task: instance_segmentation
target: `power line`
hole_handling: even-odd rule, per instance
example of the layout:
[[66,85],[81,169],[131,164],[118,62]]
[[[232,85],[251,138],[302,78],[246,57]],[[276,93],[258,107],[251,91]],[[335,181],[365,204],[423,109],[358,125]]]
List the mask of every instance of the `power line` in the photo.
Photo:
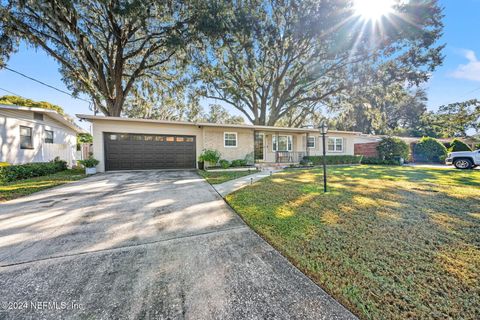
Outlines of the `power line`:
[[4,69],[8,70],[24,77],[28,79],[36,82],[55,90],[70,96],[71,97],[75,99],[81,100],[86,102],[90,104],[90,101],[86,100],[82,98],[76,97],[70,93],[68,92],[48,84],[42,81],[29,76],[23,73],[10,68],[5,66]]
[[1,90],[14,95],[22,98],[26,98],[22,96],[6,89],[0,87],[0,91]]

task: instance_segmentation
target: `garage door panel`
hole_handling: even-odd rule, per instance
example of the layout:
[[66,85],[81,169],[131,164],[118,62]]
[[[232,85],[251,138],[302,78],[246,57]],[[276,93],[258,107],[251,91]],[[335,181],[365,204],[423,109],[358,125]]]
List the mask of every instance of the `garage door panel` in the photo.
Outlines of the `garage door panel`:
[[120,133],[104,133],[105,153],[105,158],[106,170],[127,170],[156,169],[195,168],[196,151],[195,136],[157,135],[128,134]]

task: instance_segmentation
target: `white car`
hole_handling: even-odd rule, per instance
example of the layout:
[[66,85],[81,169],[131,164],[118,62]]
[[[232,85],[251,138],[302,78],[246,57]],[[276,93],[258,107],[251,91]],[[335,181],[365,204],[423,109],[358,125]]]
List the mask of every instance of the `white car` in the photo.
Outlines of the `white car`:
[[470,151],[453,152],[449,153],[445,161],[448,166],[453,164],[456,168],[461,169],[470,169],[480,165],[480,150]]

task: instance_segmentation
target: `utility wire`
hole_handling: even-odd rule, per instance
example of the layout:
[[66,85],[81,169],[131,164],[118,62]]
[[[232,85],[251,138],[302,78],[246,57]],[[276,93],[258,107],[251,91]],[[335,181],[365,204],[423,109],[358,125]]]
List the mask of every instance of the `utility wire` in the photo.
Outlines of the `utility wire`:
[[70,93],[68,92],[48,84],[44,82],[29,76],[23,73],[10,68],[5,66],[4,69],[8,70],[12,72],[22,76],[28,79],[36,82],[55,90],[70,96],[70,97],[84,101],[90,104],[90,101],[87,100],[82,98],[76,97]]
[[1,90],[14,95],[22,98],[26,98],[22,96],[6,89],[0,87],[0,91]]

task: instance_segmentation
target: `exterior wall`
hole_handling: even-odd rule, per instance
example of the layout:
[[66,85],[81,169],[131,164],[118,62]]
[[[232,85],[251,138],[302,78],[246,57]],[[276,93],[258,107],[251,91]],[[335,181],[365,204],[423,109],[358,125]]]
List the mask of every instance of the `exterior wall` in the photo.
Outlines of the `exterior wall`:
[[[322,141],[322,137],[320,134],[310,133],[308,135],[315,137],[315,147],[307,149],[307,133],[293,133],[279,132],[278,135],[291,135],[293,143],[292,148],[292,152],[296,153],[300,159],[303,154],[308,154],[312,156],[318,156],[323,155]],[[327,151],[327,155],[354,155],[354,143],[355,135],[342,133],[336,134],[337,133],[332,133],[326,136],[327,142],[329,137],[336,137],[343,138],[344,147],[342,152],[331,152]],[[273,146],[272,137],[278,133],[272,132],[264,132],[264,162],[275,162],[276,160],[275,152],[273,150]]]
[[139,122],[121,121],[97,120],[93,120],[93,151],[94,157],[100,161],[99,165],[97,167],[98,172],[105,172],[105,165],[104,144],[103,133],[115,133],[113,132],[124,133],[150,134],[183,135],[196,136],[196,157],[198,157],[204,148],[203,145],[203,132],[204,128],[199,128],[198,126],[179,124],[140,123]]
[[[278,135],[281,136],[292,136],[292,152],[299,154],[301,153],[305,153],[306,147],[306,134],[304,133],[279,132]],[[264,132],[264,162],[275,162],[276,158],[275,151],[273,151],[273,137],[278,134],[274,132]],[[257,132],[262,132],[261,130]]]
[[[251,153],[253,157],[254,147],[254,133],[253,129],[226,128],[208,127],[204,127],[204,149],[211,149],[218,150],[221,154],[221,158],[231,161],[238,159],[245,159],[246,155]],[[237,133],[237,147],[224,147],[224,132],[233,133]]]
[[366,157],[378,157],[378,153],[376,147],[378,146],[379,142],[371,142],[367,143],[357,143],[354,145],[354,149],[355,155],[362,155]]
[[[57,121],[44,114],[44,121],[34,120],[32,111],[18,110],[8,110],[0,109],[0,161],[15,164],[19,164],[33,162],[44,162],[53,160],[57,156],[61,159],[66,161],[71,166],[76,164],[76,132]],[[20,149],[20,126],[32,127],[32,135],[33,149]],[[54,131],[54,144],[44,144],[45,134],[45,130]]]
[[[339,133],[335,133],[334,132],[326,134],[326,144],[328,144],[328,137],[335,138],[343,138],[343,150],[339,152],[332,152],[327,150],[326,155],[354,155],[354,142],[355,136],[351,134]],[[315,134],[315,148],[309,148],[309,154],[313,156],[318,156],[323,155],[323,149],[322,136],[319,134]],[[309,135],[312,136],[312,134]]]

